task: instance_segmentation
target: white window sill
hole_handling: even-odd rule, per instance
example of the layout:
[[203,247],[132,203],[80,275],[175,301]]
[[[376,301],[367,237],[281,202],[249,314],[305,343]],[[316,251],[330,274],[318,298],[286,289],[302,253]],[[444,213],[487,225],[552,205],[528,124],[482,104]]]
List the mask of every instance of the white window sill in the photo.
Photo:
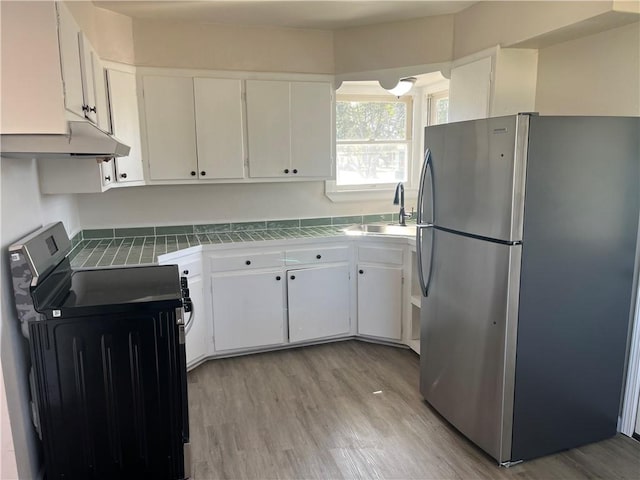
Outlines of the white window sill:
[[[351,190],[344,188],[338,188],[333,181],[325,181],[325,194],[333,203],[350,202],[379,201],[383,201],[387,200],[391,202],[393,200],[395,191],[395,185],[387,187],[378,186],[380,187],[373,186],[369,188],[363,187]],[[405,186],[405,205],[411,205],[417,197],[417,189]]]

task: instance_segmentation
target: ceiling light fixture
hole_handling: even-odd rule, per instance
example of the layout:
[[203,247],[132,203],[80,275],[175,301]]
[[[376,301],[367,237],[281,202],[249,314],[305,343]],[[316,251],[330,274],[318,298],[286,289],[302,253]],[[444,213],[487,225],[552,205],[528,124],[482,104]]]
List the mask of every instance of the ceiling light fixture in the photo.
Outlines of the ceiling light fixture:
[[416,81],[416,77],[408,77],[400,79],[396,86],[391,89],[387,89],[387,91],[395,96],[400,97],[410,92],[414,85]]

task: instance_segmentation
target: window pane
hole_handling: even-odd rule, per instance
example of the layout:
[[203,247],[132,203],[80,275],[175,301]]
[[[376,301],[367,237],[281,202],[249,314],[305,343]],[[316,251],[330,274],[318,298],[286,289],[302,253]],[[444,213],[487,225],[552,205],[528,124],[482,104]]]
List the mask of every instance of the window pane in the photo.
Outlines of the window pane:
[[388,183],[394,183],[407,180],[407,154],[408,148],[406,144],[341,144],[337,145],[337,172],[336,185],[354,185]]
[[337,101],[336,106],[336,141],[347,140],[355,141],[360,140],[406,140],[407,104],[403,102],[373,102]]
[[448,123],[448,106],[449,98],[442,98],[436,101],[436,124],[441,124]]

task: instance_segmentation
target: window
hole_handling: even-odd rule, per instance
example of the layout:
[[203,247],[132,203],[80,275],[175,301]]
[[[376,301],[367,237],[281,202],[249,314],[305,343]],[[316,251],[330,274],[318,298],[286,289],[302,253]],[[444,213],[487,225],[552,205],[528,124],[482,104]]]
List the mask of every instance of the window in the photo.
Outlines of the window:
[[428,125],[436,125],[446,123],[448,123],[449,97],[449,91],[445,90],[427,95],[428,121]]
[[410,177],[411,140],[412,98],[407,96],[399,99],[388,96],[353,96],[338,96],[336,100],[336,188],[346,190],[370,189],[382,185],[388,188],[400,181],[406,182]]

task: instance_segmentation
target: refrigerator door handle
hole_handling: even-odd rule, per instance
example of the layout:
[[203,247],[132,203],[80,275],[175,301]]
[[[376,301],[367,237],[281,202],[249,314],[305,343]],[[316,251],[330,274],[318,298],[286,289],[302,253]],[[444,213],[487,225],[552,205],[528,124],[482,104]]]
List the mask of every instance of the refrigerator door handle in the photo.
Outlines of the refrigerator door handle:
[[428,220],[428,223],[434,223],[434,211],[433,207],[434,201],[434,192],[433,171],[432,158],[430,149],[427,147],[425,150],[425,155],[420,178],[417,203],[418,206],[417,211],[417,224],[420,225],[424,223],[423,203],[423,199],[425,188],[425,184],[427,173],[428,171],[430,175],[431,199],[432,218]]
[[[428,290],[430,285],[433,261],[433,225],[418,225],[416,232],[416,257],[418,272],[418,277],[421,293],[424,297],[428,297]],[[423,258],[422,251],[422,231],[429,228],[432,236],[432,242],[430,254],[429,271],[425,282],[422,258]]]

